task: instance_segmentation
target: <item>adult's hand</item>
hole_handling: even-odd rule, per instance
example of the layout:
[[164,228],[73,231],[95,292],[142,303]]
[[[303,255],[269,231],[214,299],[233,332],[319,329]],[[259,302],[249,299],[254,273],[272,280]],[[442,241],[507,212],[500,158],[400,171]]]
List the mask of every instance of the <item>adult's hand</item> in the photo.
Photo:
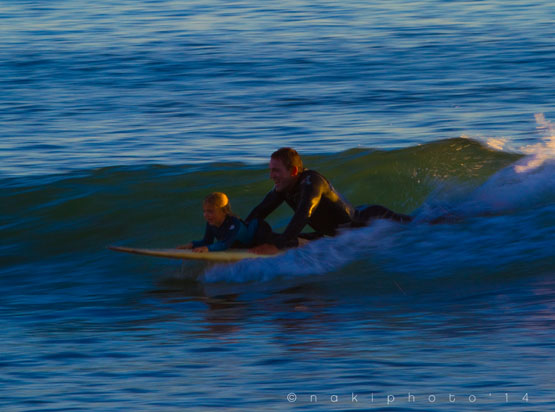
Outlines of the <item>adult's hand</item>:
[[279,249],[274,245],[270,244],[263,244],[261,245],[260,245],[250,249],[249,251],[256,254],[269,254],[271,255],[279,253]]

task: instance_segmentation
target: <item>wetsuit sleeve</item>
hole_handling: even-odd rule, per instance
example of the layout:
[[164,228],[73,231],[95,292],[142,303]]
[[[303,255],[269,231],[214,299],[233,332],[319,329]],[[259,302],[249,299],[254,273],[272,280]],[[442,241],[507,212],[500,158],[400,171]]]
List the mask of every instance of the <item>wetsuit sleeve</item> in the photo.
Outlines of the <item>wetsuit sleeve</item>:
[[257,218],[263,220],[280,205],[284,201],[284,197],[275,190],[271,190],[265,197],[260,204],[253,209],[245,220],[245,223],[249,224],[253,220]]
[[298,246],[298,236],[306,225],[314,210],[318,205],[322,197],[324,186],[322,179],[314,175],[310,175],[301,180],[301,187],[300,200],[296,210],[284,233],[275,239],[274,243],[279,249]]
[[239,233],[241,228],[241,223],[238,219],[234,219],[232,223],[229,228],[227,228],[222,237],[218,239],[218,241],[208,246],[209,251],[222,251],[230,248],[237,239]]
[[192,241],[193,248],[210,245],[213,243],[214,239],[214,234],[210,227],[211,226],[207,223],[206,225],[204,238],[202,240]]

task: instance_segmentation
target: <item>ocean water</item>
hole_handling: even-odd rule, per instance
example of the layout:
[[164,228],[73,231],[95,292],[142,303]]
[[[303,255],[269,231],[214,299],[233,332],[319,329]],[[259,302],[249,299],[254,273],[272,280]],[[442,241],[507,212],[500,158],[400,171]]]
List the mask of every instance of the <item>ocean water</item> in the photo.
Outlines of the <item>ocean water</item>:
[[[554,409],[555,289],[555,105],[555,7],[551,1],[421,1],[341,2],[97,1],[28,1],[0,2],[0,326],[0,409],[8,411],[346,410],[451,411],[550,411]],[[308,167],[322,172],[352,204],[381,204],[416,217],[409,225],[380,221],[269,259],[217,265],[118,254],[105,249],[111,244],[145,247],[172,247],[203,235],[201,200],[214,189],[228,193],[235,213],[245,217],[272,187],[267,168],[269,153],[281,146],[295,146]],[[283,206],[268,219],[277,232],[286,226],[292,212]],[[453,217],[445,223],[432,224],[441,215]]]

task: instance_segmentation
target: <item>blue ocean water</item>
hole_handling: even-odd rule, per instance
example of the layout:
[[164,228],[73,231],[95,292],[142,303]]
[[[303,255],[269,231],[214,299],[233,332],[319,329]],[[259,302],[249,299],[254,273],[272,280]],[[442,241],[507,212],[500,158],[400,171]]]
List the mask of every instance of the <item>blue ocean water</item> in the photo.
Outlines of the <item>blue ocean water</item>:
[[[555,251],[555,130],[551,122],[555,119],[555,5],[549,1],[307,1],[261,2],[235,1],[6,1],[0,3],[0,280],[0,409],[10,411],[111,410],[358,410],[455,411],[464,410],[551,411],[555,403],[554,369]],[[235,212],[244,217],[272,186],[267,173],[268,154],[282,145],[298,148],[308,167],[321,171],[353,204],[380,203],[416,218],[409,226],[383,222],[316,242],[272,259],[228,265],[209,265],[115,254],[105,248],[111,243],[145,247],[171,247],[202,235],[201,201],[213,189],[228,192]],[[269,219],[276,231],[284,228],[292,213],[283,207]],[[457,217],[445,224],[429,224],[438,214]]]
[[429,1],[349,2],[345,3],[288,1],[277,4],[247,2],[129,1],[112,2],[64,1],[3,1],[1,12],[0,45],[1,173],[6,174],[40,174],[101,166],[150,163],[169,164],[220,161],[265,161],[269,150],[288,143],[309,153],[337,152],[354,146],[395,148],[464,135],[475,138],[506,137],[519,147],[537,140],[535,112],[553,120],[554,5],[549,1]]

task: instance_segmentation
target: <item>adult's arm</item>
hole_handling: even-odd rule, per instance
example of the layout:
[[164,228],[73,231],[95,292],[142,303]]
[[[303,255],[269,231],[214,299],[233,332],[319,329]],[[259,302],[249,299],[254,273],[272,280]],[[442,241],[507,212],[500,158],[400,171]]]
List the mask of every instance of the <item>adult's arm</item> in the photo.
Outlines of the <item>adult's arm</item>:
[[259,219],[263,220],[281,204],[284,200],[283,196],[273,189],[267,194],[260,204],[253,209],[245,220],[247,224],[255,219]]
[[298,236],[302,231],[308,222],[314,210],[318,205],[321,199],[324,187],[324,183],[320,177],[313,175],[307,175],[300,184],[301,186],[300,200],[294,215],[288,225],[283,234],[278,236],[273,243],[280,249],[298,246]]

